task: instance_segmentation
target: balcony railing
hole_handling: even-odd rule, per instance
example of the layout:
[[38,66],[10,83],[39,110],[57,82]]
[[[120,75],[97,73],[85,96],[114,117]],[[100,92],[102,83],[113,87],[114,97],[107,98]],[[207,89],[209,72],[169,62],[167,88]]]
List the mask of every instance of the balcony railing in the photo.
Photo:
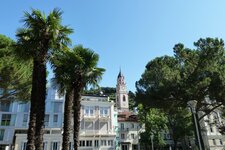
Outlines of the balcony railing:
[[110,118],[110,116],[108,115],[99,115],[99,120],[104,121],[108,121]]
[[116,132],[112,130],[80,130],[80,135],[110,135],[108,134],[112,135],[116,135]]
[[118,131],[121,132],[129,132],[129,128],[118,128]]
[[83,115],[84,120],[94,120],[98,117],[96,115]]

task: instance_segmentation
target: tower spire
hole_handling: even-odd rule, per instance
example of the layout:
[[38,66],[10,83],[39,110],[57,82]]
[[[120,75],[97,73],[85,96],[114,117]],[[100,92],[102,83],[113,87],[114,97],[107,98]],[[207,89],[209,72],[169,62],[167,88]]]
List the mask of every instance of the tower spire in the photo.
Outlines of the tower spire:
[[120,66],[119,75],[118,73],[118,78],[122,77],[123,76],[121,71],[121,67]]
[[117,108],[122,111],[129,111],[128,95],[128,94],[127,90],[124,76],[121,71],[121,67],[120,69],[117,80],[116,93],[116,98]]

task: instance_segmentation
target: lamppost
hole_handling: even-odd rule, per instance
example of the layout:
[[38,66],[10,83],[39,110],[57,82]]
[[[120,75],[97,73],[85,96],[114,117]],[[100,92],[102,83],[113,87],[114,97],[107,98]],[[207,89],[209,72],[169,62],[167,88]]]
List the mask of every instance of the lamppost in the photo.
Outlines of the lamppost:
[[138,150],[140,150],[140,138],[138,134]]
[[138,150],[140,150],[140,139],[139,126],[137,126],[137,132],[138,144]]
[[192,101],[188,101],[187,104],[190,108],[193,115],[195,127],[196,129],[196,133],[198,142],[199,150],[202,150],[200,139],[199,129],[198,128],[196,116],[196,109],[197,101],[195,100],[190,100]]
[[153,133],[150,135],[151,141],[152,150],[154,150],[154,141],[153,143],[154,134]]

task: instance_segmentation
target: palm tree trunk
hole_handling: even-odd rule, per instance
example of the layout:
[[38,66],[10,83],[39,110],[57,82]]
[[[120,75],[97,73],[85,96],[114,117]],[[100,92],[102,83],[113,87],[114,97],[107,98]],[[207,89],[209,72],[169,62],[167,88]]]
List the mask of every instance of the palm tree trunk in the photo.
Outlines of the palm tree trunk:
[[73,135],[74,145],[74,150],[78,150],[79,142],[79,137],[80,121],[80,114],[81,102],[80,98],[81,100],[81,92],[83,88],[83,87],[80,81],[82,81],[78,79],[77,85],[76,83],[74,86],[75,87],[74,90],[73,109],[74,113],[73,111],[74,127]]
[[[37,67],[38,67],[37,79],[38,83],[37,85],[38,85],[37,89],[38,93],[38,100],[36,104],[37,104],[36,109],[37,113],[36,118],[36,126],[35,137],[36,135],[35,144],[35,150],[43,150],[43,142],[44,128],[43,130],[44,124],[45,111],[45,107],[46,89],[46,83],[47,85],[46,76],[46,64],[45,60],[46,59],[42,59],[39,63]],[[44,58],[44,54],[43,57]]]
[[65,100],[64,112],[64,116],[63,133],[62,150],[69,150],[70,146],[70,141],[71,125],[72,114],[73,106],[72,108],[73,104],[73,92],[68,92],[67,90]]
[[37,73],[38,71],[38,62],[36,61],[33,62],[33,66],[32,83],[31,100],[30,114],[29,125],[27,136],[27,146],[26,150],[35,150],[35,139],[36,123],[36,105],[38,104],[36,104],[38,100],[38,95],[37,91],[38,83],[37,79],[38,79]]

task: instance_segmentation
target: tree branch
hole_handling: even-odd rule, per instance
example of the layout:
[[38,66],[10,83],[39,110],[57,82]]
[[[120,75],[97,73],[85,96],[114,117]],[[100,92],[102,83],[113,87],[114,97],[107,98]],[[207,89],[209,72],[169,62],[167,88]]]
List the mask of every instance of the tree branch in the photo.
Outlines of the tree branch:
[[217,108],[223,105],[222,104],[222,103],[219,104],[211,109],[209,110],[211,111],[205,112],[205,114],[198,118],[198,122],[199,121],[205,117],[205,116],[209,114]]

